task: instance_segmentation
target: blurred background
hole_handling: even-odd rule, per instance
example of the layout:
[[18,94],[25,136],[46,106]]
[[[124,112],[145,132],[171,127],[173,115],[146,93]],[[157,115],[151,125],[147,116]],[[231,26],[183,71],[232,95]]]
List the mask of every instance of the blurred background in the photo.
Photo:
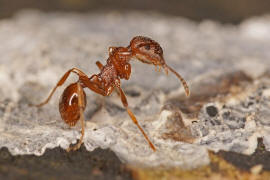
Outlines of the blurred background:
[[82,13],[84,12],[109,11],[113,10],[118,11],[128,11],[132,10],[149,11],[172,15],[185,17],[196,21],[200,21],[204,19],[209,19],[221,22],[222,23],[229,23],[236,24],[251,16],[258,16],[270,12],[270,4],[269,0],[261,0],[257,1],[253,0],[181,0],[107,0],[33,0],[0,0],[0,18],[4,18],[9,17],[24,9],[38,9],[47,12],[55,11],[76,12]]

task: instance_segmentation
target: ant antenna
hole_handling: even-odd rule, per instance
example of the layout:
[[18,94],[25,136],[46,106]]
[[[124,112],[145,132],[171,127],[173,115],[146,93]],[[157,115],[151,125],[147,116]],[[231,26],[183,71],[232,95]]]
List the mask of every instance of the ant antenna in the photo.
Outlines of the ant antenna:
[[177,76],[177,77],[181,82],[183,85],[185,90],[186,96],[189,96],[190,95],[190,91],[186,81],[184,79],[181,75],[176,72],[176,71],[166,64],[163,65],[163,66],[166,73],[167,75],[168,73],[168,69]]

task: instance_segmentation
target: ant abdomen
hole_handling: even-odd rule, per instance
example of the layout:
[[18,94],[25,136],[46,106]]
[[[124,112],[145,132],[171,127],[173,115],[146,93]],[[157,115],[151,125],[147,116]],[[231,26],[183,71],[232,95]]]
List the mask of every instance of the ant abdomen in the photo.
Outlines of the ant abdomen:
[[[70,126],[75,126],[75,125],[80,118],[80,108],[78,102],[78,87],[77,83],[72,83],[74,84],[70,84],[64,91],[61,97],[60,96],[59,107],[59,111],[63,120]],[[82,100],[83,110],[84,110],[86,106],[86,95],[84,91],[83,90],[84,97],[83,95]]]

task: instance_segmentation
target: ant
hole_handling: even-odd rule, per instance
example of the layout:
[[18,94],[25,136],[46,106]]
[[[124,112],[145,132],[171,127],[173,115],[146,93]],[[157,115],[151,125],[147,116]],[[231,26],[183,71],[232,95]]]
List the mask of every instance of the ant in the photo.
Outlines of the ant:
[[93,75],[89,78],[84,72],[77,68],[73,68],[69,70],[62,76],[45,101],[35,106],[40,107],[48,103],[48,102],[58,87],[64,84],[70,73],[74,73],[78,75],[78,81],[69,85],[64,91],[60,99],[59,106],[59,110],[61,117],[70,127],[74,126],[80,119],[81,125],[81,136],[79,142],[74,146],[70,146],[67,151],[79,149],[83,142],[84,132],[84,116],[83,114],[87,103],[86,100],[86,95],[83,89],[88,88],[96,93],[105,96],[109,96],[115,88],[119,96],[120,96],[122,103],[131,119],[137,126],[149,144],[153,151],[156,151],[156,149],[138,122],[135,116],[129,108],[127,99],[121,87],[120,79],[129,79],[131,74],[131,65],[129,62],[133,57],[144,63],[151,64],[159,67],[159,72],[162,67],[167,75],[168,74],[168,70],[175,74],[183,84],[187,96],[189,96],[190,91],[186,82],[178,73],[165,63],[163,56],[163,51],[159,43],[147,37],[137,36],[132,39],[127,47],[109,47],[109,56],[106,65],[102,65],[102,63],[98,61],[96,63],[101,72]]

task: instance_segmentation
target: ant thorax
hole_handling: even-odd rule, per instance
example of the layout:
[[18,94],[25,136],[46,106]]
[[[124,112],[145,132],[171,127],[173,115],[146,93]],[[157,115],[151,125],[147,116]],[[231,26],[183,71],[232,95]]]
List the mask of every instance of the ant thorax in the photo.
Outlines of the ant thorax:
[[109,49],[110,53],[109,59],[107,60],[107,64],[112,64],[112,65],[115,69],[117,73],[117,75],[120,79],[124,79],[128,80],[130,76],[131,72],[131,67],[129,63],[130,60],[132,56],[132,51],[131,53],[130,49],[123,47],[115,47]]
[[100,72],[98,76],[100,77],[101,81],[102,82],[103,82],[105,87],[111,84],[118,78],[118,74],[115,68],[112,63],[108,63],[109,59],[108,59],[107,63],[104,67],[102,71]]

